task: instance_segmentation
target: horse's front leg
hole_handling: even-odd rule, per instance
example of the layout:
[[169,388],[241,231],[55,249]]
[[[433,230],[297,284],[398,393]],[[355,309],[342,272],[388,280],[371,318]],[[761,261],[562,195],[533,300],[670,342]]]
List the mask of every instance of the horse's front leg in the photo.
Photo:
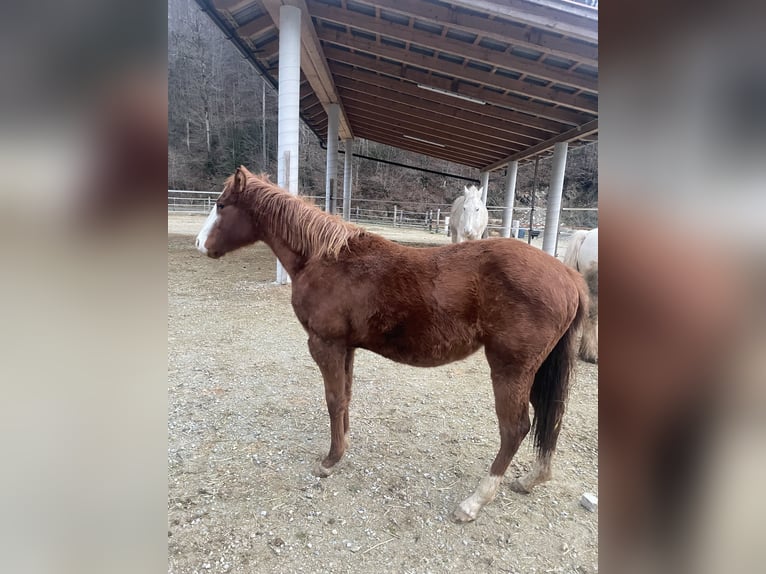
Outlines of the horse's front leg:
[[350,383],[347,392],[346,379],[347,358],[348,350],[345,345],[332,341],[326,341],[312,334],[308,342],[311,355],[319,367],[323,377],[325,389],[325,396],[330,419],[331,435],[330,453],[314,467],[314,473],[318,476],[325,477],[331,474],[335,466],[341,459],[346,449],[347,409],[350,396]]
[[349,405],[351,400],[353,379],[353,371],[355,348],[348,348],[345,357],[345,388],[346,406],[344,412],[344,440],[346,449],[350,448],[350,435],[349,412]]

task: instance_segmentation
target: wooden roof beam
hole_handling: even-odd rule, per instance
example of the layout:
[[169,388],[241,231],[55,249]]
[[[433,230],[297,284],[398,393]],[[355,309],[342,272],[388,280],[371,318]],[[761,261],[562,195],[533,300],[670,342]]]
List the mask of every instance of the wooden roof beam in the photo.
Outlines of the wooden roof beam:
[[230,12],[234,12],[246,5],[251,4],[254,0],[213,0],[213,4],[216,8],[220,10],[224,10]]
[[[430,74],[417,69],[409,68],[406,64],[385,62],[374,59],[329,46],[325,46],[325,52],[329,60],[340,62],[374,72],[391,76],[397,79],[405,79],[416,83],[440,88],[449,91],[455,91],[450,79],[434,77]],[[456,93],[472,97],[510,109],[520,111],[558,122],[574,126],[581,125],[584,120],[582,114],[563,108],[554,107],[534,102],[511,98],[506,95],[482,88],[461,84]]]
[[467,154],[462,150],[456,147],[450,149],[443,147],[433,146],[427,143],[405,138],[401,134],[381,131],[363,127],[358,136],[363,138],[421,154],[427,156],[455,162],[474,167],[479,167],[487,162],[487,158],[477,158],[476,156]]
[[[416,30],[409,26],[380,20],[373,17],[312,1],[311,6],[312,15],[321,19],[350,26],[376,34],[380,33],[386,36],[457,56],[524,74],[528,74],[541,79],[573,87],[594,93],[598,93],[598,80],[590,76],[586,76],[564,69],[513,56],[505,53],[420,30]],[[482,37],[477,35],[476,42]]]
[[275,27],[274,23],[269,14],[264,13],[236,29],[237,34],[244,39],[249,39],[254,36],[262,34],[262,33]]
[[498,159],[503,157],[506,153],[490,150],[483,150],[469,149],[463,146],[463,140],[455,139],[445,139],[427,134],[409,132],[403,131],[394,126],[384,125],[375,125],[363,123],[358,129],[370,134],[387,135],[394,138],[399,138],[412,143],[425,146],[425,149],[436,150],[448,150],[454,154],[458,154],[467,159],[470,158],[474,160],[481,161],[485,164],[489,163],[494,159]]
[[596,44],[590,45],[560,36],[556,33],[547,33],[539,29],[527,29],[509,25],[501,20],[491,20],[481,16],[458,11],[450,7],[421,2],[403,2],[399,0],[358,0],[369,4],[373,4],[389,11],[407,15],[445,27],[444,34],[450,28],[476,34],[502,42],[509,43],[563,58],[572,59],[593,67],[598,67],[598,48]]
[[[364,126],[362,129],[368,130],[373,133],[388,134],[398,137],[400,136],[411,141],[432,142],[439,145],[440,149],[451,149],[453,152],[457,150],[466,157],[471,157],[478,160],[482,159],[486,162],[494,158],[502,157],[515,150],[519,152],[519,148],[510,147],[502,151],[488,149],[483,151],[467,147],[464,140],[460,140],[453,138],[447,139],[431,134],[404,131],[396,126],[387,124],[384,120],[379,120],[364,118],[361,122]],[[424,144],[430,147],[432,144]],[[356,117],[353,113],[351,117]]]
[[511,150],[526,147],[524,144],[512,145],[516,143],[509,140],[492,140],[488,138],[477,138],[477,131],[453,125],[445,121],[440,122],[434,120],[422,120],[415,122],[412,117],[398,114],[394,116],[390,113],[386,113],[385,102],[378,101],[372,102],[365,102],[349,100],[348,114],[356,124],[356,118],[364,118],[365,123],[368,121],[375,122],[384,126],[395,127],[403,133],[428,139],[441,138],[450,141],[465,141],[464,147],[474,148],[478,151],[491,151],[495,153],[507,155]]
[[564,4],[558,1],[544,0],[505,0],[501,2],[490,0],[449,0],[454,4],[461,5],[471,9],[506,18],[532,26],[589,42],[597,43],[598,39],[598,11],[590,6],[572,3]]
[[338,87],[346,87],[383,95],[405,104],[428,111],[434,110],[448,114],[452,117],[499,130],[543,140],[566,129],[566,124],[531,116],[489,104],[481,104],[455,98],[428,90],[424,90],[409,82],[384,76],[379,76],[367,71],[352,68],[331,62],[331,68]]
[[405,150],[436,158],[480,169],[482,165],[486,165],[486,161],[475,157],[467,156],[462,155],[459,150],[449,149],[433,146],[404,138],[400,135],[394,136],[380,132],[376,132],[365,128],[360,128],[357,135],[359,137]]
[[598,108],[597,99],[573,96],[567,93],[472,68],[465,67],[433,57],[413,53],[404,49],[386,45],[381,45],[334,30],[320,30],[320,37],[323,41],[398,61],[406,65],[412,65],[461,79],[484,85],[489,85],[516,93],[588,113],[596,113]]
[[[387,109],[389,118],[392,122],[403,116],[411,124],[446,132],[448,134],[452,133],[465,132],[466,136],[480,143],[477,145],[496,145],[507,148],[510,143],[516,143],[522,146],[530,146],[540,142],[540,138],[532,138],[499,130],[491,126],[491,121],[487,118],[487,124],[481,125],[457,118],[448,113],[432,111],[431,113],[425,113],[407,104],[386,97],[385,93],[377,94],[361,91],[354,93],[354,88],[346,88],[344,84],[339,84],[340,89],[345,101],[357,103],[359,109],[366,105],[377,108],[385,115]],[[394,118],[392,112],[396,114]]]
[[556,143],[568,141],[594,133],[598,130],[598,120],[596,119],[583,125],[558,135],[534,146],[511,155],[501,160],[489,164],[482,168],[482,171],[492,171],[504,166],[512,161],[519,161],[538,154],[554,146]]

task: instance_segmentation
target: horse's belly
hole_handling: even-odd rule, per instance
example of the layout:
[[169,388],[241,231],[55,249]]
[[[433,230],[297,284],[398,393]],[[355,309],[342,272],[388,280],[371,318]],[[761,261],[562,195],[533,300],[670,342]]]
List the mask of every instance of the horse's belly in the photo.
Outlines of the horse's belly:
[[449,341],[443,338],[431,337],[385,336],[365,348],[389,359],[397,362],[420,367],[431,367],[445,364],[465,358],[477,351],[482,345],[478,340],[468,341]]

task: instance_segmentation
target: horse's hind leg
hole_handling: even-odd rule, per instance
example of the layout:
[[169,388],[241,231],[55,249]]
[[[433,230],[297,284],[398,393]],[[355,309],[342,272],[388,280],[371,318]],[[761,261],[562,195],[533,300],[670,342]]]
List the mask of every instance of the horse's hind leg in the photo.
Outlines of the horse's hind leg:
[[488,350],[487,357],[490,363],[492,381],[495,398],[495,406],[498,419],[501,443],[499,451],[490,469],[489,475],[483,478],[475,492],[461,503],[454,513],[454,517],[457,521],[464,522],[474,520],[483,506],[493,500],[509,464],[520,444],[529,431],[530,426],[528,401],[530,388],[532,383],[532,374],[522,372],[494,360]]
[[346,431],[348,427],[348,415],[347,410],[351,383],[347,383],[346,370],[348,365],[353,363],[353,358],[349,364],[347,347],[333,342],[325,341],[318,337],[311,335],[309,339],[309,349],[312,356],[319,367],[323,377],[325,389],[325,397],[330,418],[331,436],[330,450],[327,456],[315,466],[314,473],[318,476],[325,477],[330,475],[334,466],[341,460],[346,448]]
[[509,487],[514,491],[525,494],[529,494],[535,486],[552,478],[551,454],[538,454],[537,458],[533,467],[527,474],[514,480]]
[[[547,452],[538,452],[534,465],[527,474],[512,481],[510,487],[513,491],[525,494],[529,494],[535,486],[552,479],[552,457],[558,437],[560,429],[560,425],[556,425],[552,430],[553,442],[553,449]],[[530,396],[530,401],[536,412],[542,409],[542,402],[544,399],[533,389]]]

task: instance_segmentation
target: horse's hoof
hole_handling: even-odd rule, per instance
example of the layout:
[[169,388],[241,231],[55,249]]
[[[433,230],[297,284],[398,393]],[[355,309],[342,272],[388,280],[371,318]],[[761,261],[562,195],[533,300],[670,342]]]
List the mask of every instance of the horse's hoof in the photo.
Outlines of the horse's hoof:
[[511,490],[518,493],[525,494],[530,494],[531,489],[524,486],[522,482],[518,479],[514,479],[510,485]]
[[475,520],[476,516],[472,516],[465,511],[459,506],[452,514],[452,519],[457,523],[465,523],[470,522]]
[[333,473],[334,467],[329,467],[331,468],[324,467],[321,461],[318,461],[314,466],[313,470],[313,474],[318,477],[323,478],[329,477]]

